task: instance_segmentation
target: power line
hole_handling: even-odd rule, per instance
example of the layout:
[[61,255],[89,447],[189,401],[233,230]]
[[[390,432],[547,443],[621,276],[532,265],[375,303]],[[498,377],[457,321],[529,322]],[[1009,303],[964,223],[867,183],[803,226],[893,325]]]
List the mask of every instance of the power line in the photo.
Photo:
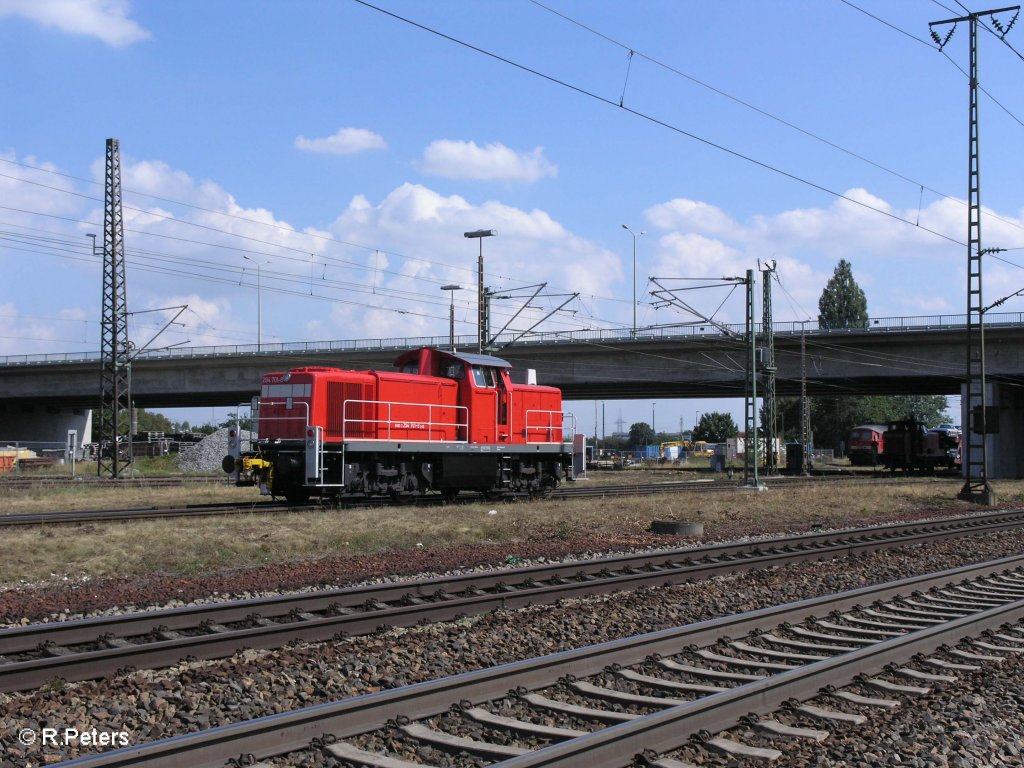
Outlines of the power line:
[[755,158],[643,112],[623,105],[580,86],[565,81],[430,27],[374,5],[366,0],[353,0],[361,5],[414,27],[535,76],[566,89],[604,104],[621,109],[634,116],[742,160],[855,205],[917,228],[957,245],[965,247],[965,243],[935,230],[922,226],[890,212],[873,206],[820,184]]
[[[851,157],[938,196],[962,204],[966,204],[954,196],[931,187],[902,173],[843,146],[706,82],[618,40],[536,0],[528,0],[534,5],[580,28],[657,66],[756,113]],[[931,43],[915,36],[858,7],[848,0],[840,1],[920,43],[930,48],[936,49]],[[990,98],[1023,126],[1022,122],[988,93]],[[1008,224],[1024,229],[1024,226],[1008,220]],[[951,63],[959,67],[947,56]],[[621,99],[618,106],[622,106]]]
[[[860,12],[894,30],[941,53],[948,62],[969,79],[969,74],[955,61],[938,46],[928,41],[918,37],[871,13],[847,0],[839,0],[844,4]],[[987,90],[979,85],[979,90],[983,93],[1012,119],[1024,128],[1024,122],[1013,113]],[[952,13],[956,13],[937,1],[933,0],[935,4]]]

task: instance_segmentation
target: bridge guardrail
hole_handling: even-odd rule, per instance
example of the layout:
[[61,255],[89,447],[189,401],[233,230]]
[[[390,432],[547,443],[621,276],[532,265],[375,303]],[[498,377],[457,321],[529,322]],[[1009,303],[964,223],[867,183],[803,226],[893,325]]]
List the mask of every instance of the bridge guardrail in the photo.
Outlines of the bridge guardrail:
[[[274,355],[284,353],[320,353],[338,351],[399,351],[426,346],[448,348],[451,339],[447,336],[439,336],[273,343],[195,347],[179,347],[141,352],[136,359],[142,360],[254,355]],[[495,346],[515,341],[516,346],[559,343],[609,343],[633,340],[660,340],[684,338],[712,338],[732,334],[741,335],[746,331],[742,324],[723,325],[689,323],[638,328],[635,332],[626,328],[534,332],[520,337],[516,331],[502,334],[495,338]],[[838,329],[822,329],[812,326],[810,322],[784,321],[773,323],[773,334],[780,335],[805,333],[816,336],[846,335],[853,332],[876,331],[894,332],[962,328],[966,327],[967,314],[870,318],[866,328]],[[100,351],[0,356],[0,367],[70,363],[100,362]],[[1024,325],[1024,312],[994,313],[986,315],[985,327],[1010,327]],[[456,337],[456,347],[471,348],[477,346],[476,334]]]

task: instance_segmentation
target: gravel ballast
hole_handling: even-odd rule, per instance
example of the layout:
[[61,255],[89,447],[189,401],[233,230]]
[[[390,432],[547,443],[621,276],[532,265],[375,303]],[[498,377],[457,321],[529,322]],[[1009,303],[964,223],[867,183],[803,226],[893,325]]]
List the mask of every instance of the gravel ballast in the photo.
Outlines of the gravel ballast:
[[[166,670],[141,670],[111,680],[59,685],[26,694],[0,695],[0,738],[11,766],[38,765],[41,761],[95,753],[95,747],[23,748],[13,738],[20,728],[38,728],[44,723],[100,727],[130,734],[132,744],[301,707],[649,631],[1017,553],[1024,549],[1024,533],[1001,533],[821,562],[794,565],[697,583],[489,614],[469,619],[271,651],[245,651],[225,660],[185,663]],[[903,765],[904,741],[920,745],[922,758],[949,748],[949,756],[916,765],[1019,765],[1004,744],[1020,751],[1022,730],[1020,700],[1024,679],[1020,658],[1008,658],[995,673],[965,677],[952,695],[937,696],[929,707],[908,706],[890,714],[872,713],[869,727],[845,733],[824,751],[802,752],[787,753],[784,764],[834,766]],[[296,765],[330,765],[323,755],[305,756]],[[741,764],[708,757],[714,765]],[[901,735],[898,743],[887,736],[894,732]],[[931,731],[941,727],[942,739]]]

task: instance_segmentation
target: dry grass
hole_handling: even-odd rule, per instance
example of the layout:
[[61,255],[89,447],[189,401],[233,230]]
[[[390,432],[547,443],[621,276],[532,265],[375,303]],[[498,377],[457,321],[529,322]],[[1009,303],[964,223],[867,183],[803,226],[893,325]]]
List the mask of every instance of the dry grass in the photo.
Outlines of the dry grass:
[[[668,494],[630,498],[454,505],[443,507],[408,506],[395,508],[238,515],[225,517],[66,526],[39,526],[5,531],[0,541],[0,585],[87,575],[94,578],[140,576],[162,573],[182,574],[332,555],[346,555],[479,542],[505,543],[514,557],[517,543],[529,539],[569,539],[582,535],[620,538],[645,534],[653,519],[704,522],[706,537],[731,536],[746,530],[806,530],[813,524],[837,528],[929,509],[936,515],[973,511],[978,508],[954,499],[960,483],[948,481],[919,481],[896,485],[816,486],[799,489]],[[22,492],[2,498],[5,512],[97,508],[155,506],[257,498],[255,491],[218,485],[154,490],[53,488]],[[994,485],[1001,503],[1024,500],[1024,482],[1004,481]]]
[[79,484],[52,486],[37,485],[25,488],[0,488],[0,514],[43,513],[58,511],[75,511],[109,509],[128,509],[154,507],[171,507],[212,503],[236,503],[259,500],[258,492],[251,488],[238,488],[227,483],[200,483],[152,489],[113,486],[109,484],[84,481]]

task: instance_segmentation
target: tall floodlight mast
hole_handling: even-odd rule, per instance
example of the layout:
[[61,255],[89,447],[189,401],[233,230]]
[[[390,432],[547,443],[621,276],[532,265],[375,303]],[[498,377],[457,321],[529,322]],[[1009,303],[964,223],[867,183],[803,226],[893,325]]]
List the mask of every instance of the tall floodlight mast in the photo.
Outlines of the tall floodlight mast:
[[118,139],[112,138],[106,141],[105,193],[103,247],[103,285],[101,331],[101,375],[99,419],[99,456],[97,474],[118,478],[132,462],[131,427],[130,356],[127,326],[127,313],[119,144]]
[[[978,103],[977,28],[979,17],[989,16],[1004,38],[1016,20],[1020,6],[970,13],[965,16],[929,23],[931,36],[941,51],[952,36],[958,22],[967,22],[969,27],[969,135],[967,284],[967,367],[966,373],[967,417],[961,450],[965,481],[959,495],[963,499],[988,505],[996,501],[989,480],[987,436],[988,432],[988,399],[986,387],[984,337],[984,306],[982,294],[982,257],[980,183]],[[993,14],[1015,12],[1013,19],[1004,27]],[[943,39],[934,28],[950,24],[954,25]]]
[[496,230],[482,230],[482,229],[464,233],[465,238],[478,239],[479,245],[477,286],[478,292],[478,333],[477,352],[480,354],[484,353],[489,329],[489,303],[484,281],[483,238],[497,235]]

